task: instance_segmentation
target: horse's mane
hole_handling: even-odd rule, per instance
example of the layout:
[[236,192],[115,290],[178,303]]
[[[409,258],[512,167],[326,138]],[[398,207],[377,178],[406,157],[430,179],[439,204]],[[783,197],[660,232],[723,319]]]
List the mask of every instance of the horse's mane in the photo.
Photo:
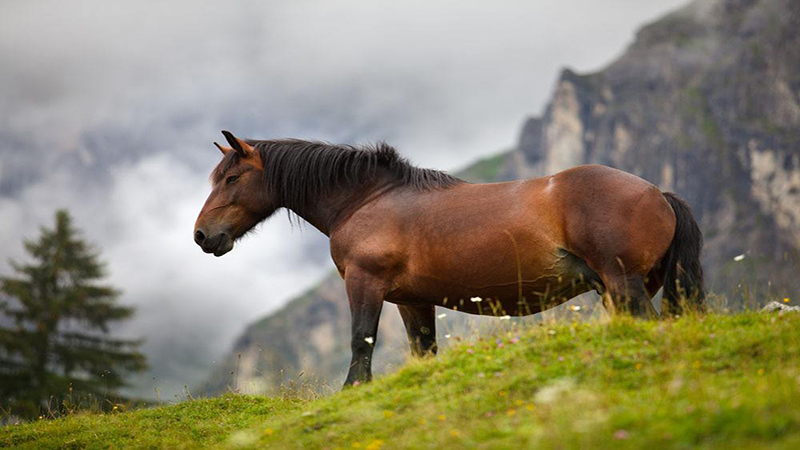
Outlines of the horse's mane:
[[[245,141],[258,151],[264,164],[265,181],[270,192],[277,196],[278,203],[290,209],[302,209],[311,200],[324,195],[339,187],[358,185],[380,176],[390,177],[389,181],[419,190],[428,190],[445,188],[464,182],[458,178],[438,170],[419,168],[412,165],[392,147],[382,142],[376,144],[357,147],[346,145],[335,145],[317,141],[286,139],[282,140],[251,140]],[[219,177],[238,162],[239,158],[236,152],[228,152],[212,176]]]

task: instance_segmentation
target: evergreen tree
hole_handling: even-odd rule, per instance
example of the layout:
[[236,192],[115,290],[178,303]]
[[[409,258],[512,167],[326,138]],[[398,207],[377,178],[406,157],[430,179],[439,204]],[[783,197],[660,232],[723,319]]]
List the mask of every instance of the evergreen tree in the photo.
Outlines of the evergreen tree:
[[145,370],[145,357],[136,350],[141,342],[114,338],[109,333],[111,324],[130,317],[134,309],[116,304],[120,291],[102,284],[104,272],[98,253],[79,237],[67,212],[62,210],[56,213],[55,229],[42,228],[38,240],[25,241],[25,248],[33,261],[29,265],[10,261],[16,277],[0,277],[0,311],[6,316],[0,323],[6,325],[0,328],[0,403],[18,417],[31,418],[43,414],[43,408],[58,410],[67,398],[89,398],[118,401],[117,390],[125,385],[124,374]]

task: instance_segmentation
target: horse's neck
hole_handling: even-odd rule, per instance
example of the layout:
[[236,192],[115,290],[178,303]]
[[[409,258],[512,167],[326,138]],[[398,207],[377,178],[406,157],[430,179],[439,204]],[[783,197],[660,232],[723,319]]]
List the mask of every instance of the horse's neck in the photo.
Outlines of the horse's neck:
[[386,183],[371,181],[363,184],[337,189],[322,197],[310,202],[301,210],[290,208],[293,212],[327,236],[343,221],[349,217],[362,206],[391,187]]

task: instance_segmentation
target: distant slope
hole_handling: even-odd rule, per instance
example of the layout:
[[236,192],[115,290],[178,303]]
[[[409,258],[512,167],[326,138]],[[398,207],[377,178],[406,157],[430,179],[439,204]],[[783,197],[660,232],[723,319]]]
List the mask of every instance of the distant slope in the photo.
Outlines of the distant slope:
[[[800,136],[800,2],[789,0],[700,0],[639,30],[635,41],[621,57],[599,72],[583,75],[564,70],[543,116],[526,119],[516,148],[470,165],[459,174],[469,180],[484,182],[541,176],[583,163],[600,163],[627,170],[689,200],[699,218],[706,240],[703,263],[711,290],[730,296],[733,306],[800,295]],[[215,369],[205,393],[223,392],[227,386],[251,387],[250,392],[262,392],[305,370],[336,387],[348,361],[349,312],[340,279],[334,274],[300,300],[288,303],[281,314],[293,313],[294,320],[275,324],[268,318],[247,329],[225,361]],[[385,349],[405,349],[404,335],[394,307],[387,305],[380,329],[377,365],[382,371],[398,361],[396,353]],[[601,315],[589,295],[578,302],[593,318]],[[454,329],[464,330],[463,320],[453,313]],[[735,263],[734,256],[745,254],[745,260]],[[320,318],[316,322],[303,316]]]
[[411,362],[396,373],[328,397],[313,401],[279,398],[229,396],[128,413],[72,416],[66,419],[0,428],[0,446],[36,449],[63,448],[193,448],[201,446],[248,448],[625,448],[796,448],[800,445],[800,367],[800,314],[747,314],[663,321],[616,320],[607,324],[583,324],[536,327],[450,348],[437,358]]

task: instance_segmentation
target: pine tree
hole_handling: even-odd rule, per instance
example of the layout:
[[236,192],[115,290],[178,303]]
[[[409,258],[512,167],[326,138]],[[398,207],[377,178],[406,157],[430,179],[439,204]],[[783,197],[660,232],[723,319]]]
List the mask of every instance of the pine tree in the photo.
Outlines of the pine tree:
[[16,417],[31,418],[43,414],[44,410],[58,410],[67,398],[93,398],[100,400],[119,399],[118,390],[125,385],[124,375],[146,369],[145,357],[136,350],[141,342],[115,338],[110,335],[110,324],[131,317],[133,308],[117,305],[119,291],[102,283],[105,274],[97,252],[78,236],[69,214],[62,210],[56,213],[55,229],[42,228],[38,240],[25,241],[25,248],[32,262],[28,264],[10,263],[17,277],[0,277],[0,311],[7,317],[1,322],[12,326],[0,329],[0,400]]

